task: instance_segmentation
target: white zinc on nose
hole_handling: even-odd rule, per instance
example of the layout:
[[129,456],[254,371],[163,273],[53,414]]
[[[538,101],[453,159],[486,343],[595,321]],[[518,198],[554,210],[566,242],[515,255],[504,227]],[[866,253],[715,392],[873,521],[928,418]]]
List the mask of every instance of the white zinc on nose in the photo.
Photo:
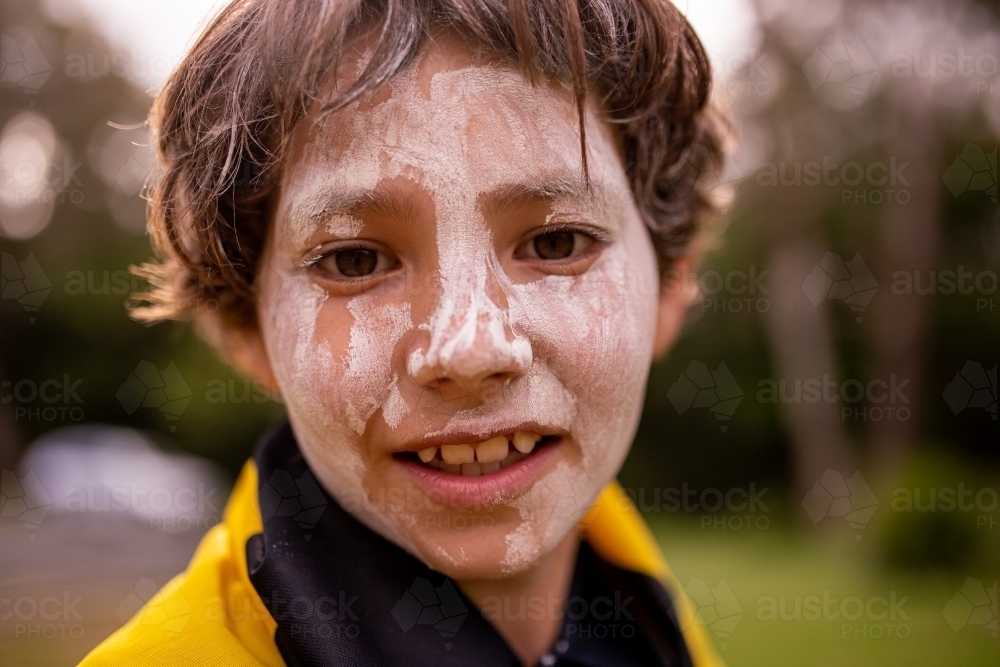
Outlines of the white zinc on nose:
[[407,361],[407,370],[413,378],[425,375],[428,368],[445,375],[454,374],[462,378],[479,378],[498,373],[527,370],[532,364],[532,351],[529,341],[515,330],[508,311],[497,304],[489,293],[502,290],[509,281],[498,266],[492,251],[490,234],[485,228],[470,234],[459,244],[440,243],[448,223],[442,220],[439,224],[440,292],[436,307],[428,322],[420,326],[431,334],[427,350],[419,349],[412,352]]
[[[472,160],[467,138],[473,131],[471,120],[479,98],[489,90],[501,115],[510,100],[524,101],[524,92],[518,74],[489,68],[471,68],[436,73],[430,81],[430,100],[425,99],[418,86],[402,77],[394,86],[394,98],[410,103],[405,118],[412,136],[399,143],[391,159],[401,171],[414,170],[434,201],[438,255],[437,302],[429,320],[419,326],[431,335],[426,349],[417,349],[407,358],[407,370],[411,377],[425,377],[433,373],[453,374],[461,380],[486,377],[495,373],[524,372],[532,366],[532,348],[510,316],[508,306],[513,300],[513,287],[495,256],[492,235],[477,204],[478,197],[501,183],[516,181],[518,174],[498,160]],[[441,100],[467,100],[459,105],[438,105]],[[507,302],[502,305],[494,301],[502,295]]]

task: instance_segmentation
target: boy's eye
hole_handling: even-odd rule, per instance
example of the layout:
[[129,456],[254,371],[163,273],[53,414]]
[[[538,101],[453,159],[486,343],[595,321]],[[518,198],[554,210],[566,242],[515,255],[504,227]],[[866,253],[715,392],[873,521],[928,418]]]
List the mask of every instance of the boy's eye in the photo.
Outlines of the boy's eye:
[[354,248],[334,252],[333,257],[338,271],[343,275],[349,277],[359,277],[369,275],[374,272],[378,262],[378,253],[373,250],[361,248]]
[[376,249],[363,247],[346,247],[332,250],[315,262],[316,267],[323,273],[336,279],[357,279],[369,277],[393,268],[394,264],[392,259]]
[[522,252],[529,258],[554,262],[573,259],[585,254],[595,242],[595,238],[589,234],[572,230],[562,229],[538,234],[527,243]]
[[566,231],[561,231],[542,234],[535,237],[533,241],[534,250],[539,258],[547,260],[553,260],[564,259],[572,254],[575,244],[575,233]]

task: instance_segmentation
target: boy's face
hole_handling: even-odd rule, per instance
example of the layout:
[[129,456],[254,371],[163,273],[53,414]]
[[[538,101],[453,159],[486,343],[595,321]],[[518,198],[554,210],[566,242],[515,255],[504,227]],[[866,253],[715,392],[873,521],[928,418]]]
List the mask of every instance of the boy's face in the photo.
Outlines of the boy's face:
[[684,303],[661,296],[653,246],[637,212],[612,136],[593,110],[586,111],[591,190],[583,183],[577,113],[569,90],[553,84],[529,85],[516,70],[487,65],[455,40],[438,39],[405,74],[340,113],[300,123],[292,136],[259,278],[259,319],[267,371],[281,392],[304,455],[323,486],[358,520],[454,578],[490,578],[522,572],[559,543],[620,468],[635,432],[651,357],[670,339],[668,322],[677,322]]

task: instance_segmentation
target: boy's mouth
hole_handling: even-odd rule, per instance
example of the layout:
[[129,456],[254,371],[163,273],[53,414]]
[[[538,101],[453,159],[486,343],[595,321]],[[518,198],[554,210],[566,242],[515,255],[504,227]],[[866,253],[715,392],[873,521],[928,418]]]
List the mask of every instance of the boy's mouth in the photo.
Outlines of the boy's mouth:
[[568,433],[525,424],[518,430],[493,432],[484,440],[474,442],[472,437],[455,434],[436,441],[426,441],[411,444],[409,451],[396,452],[393,457],[400,465],[399,470],[436,503],[456,509],[476,509],[506,503],[530,490],[539,479],[551,470],[570,438]]
[[497,436],[480,442],[468,444],[451,444],[428,447],[415,452],[404,452],[399,455],[418,464],[448,473],[469,477],[477,477],[494,473],[507,468],[527,457],[531,456],[536,450],[558,440],[559,436],[545,436],[526,431],[517,431],[510,434]]

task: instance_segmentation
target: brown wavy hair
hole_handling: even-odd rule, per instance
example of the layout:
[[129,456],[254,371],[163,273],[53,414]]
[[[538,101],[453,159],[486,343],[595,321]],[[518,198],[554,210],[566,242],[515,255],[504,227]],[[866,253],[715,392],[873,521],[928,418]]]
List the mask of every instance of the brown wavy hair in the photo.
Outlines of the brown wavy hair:
[[148,190],[148,229],[158,260],[136,269],[152,286],[133,303],[132,316],[148,322],[212,313],[211,320],[225,326],[247,327],[256,325],[255,277],[267,235],[271,198],[291,131],[337,73],[338,60],[346,41],[363,34],[377,38],[373,56],[360,73],[332,99],[322,100],[321,113],[334,112],[389,81],[417,58],[431,31],[440,28],[458,32],[477,48],[517,67],[529,81],[553,79],[571,83],[580,117],[581,151],[585,145],[583,108],[591,94],[622,142],[624,165],[639,211],[650,232],[662,271],[686,252],[699,225],[715,209],[700,176],[719,164],[728,127],[710,101],[711,69],[703,47],[686,18],[667,0],[232,0],[209,25],[167,81],[154,104],[149,121],[157,152],[157,170]]

